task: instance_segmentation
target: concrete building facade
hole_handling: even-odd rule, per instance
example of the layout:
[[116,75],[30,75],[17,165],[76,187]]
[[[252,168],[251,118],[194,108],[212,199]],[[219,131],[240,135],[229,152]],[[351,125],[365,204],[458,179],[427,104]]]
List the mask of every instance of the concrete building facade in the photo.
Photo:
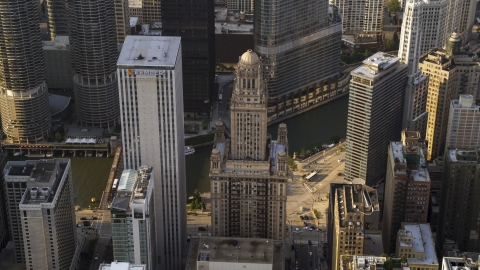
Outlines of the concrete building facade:
[[480,242],[478,236],[480,229],[479,219],[480,201],[476,195],[480,189],[479,181],[480,177],[479,161],[480,159],[480,149],[477,145],[474,149],[466,150],[460,150],[452,148],[446,150],[444,158],[444,167],[442,189],[440,204],[439,216],[436,238],[436,246],[442,254],[445,242],[451,240],[457,242],[459,250],[466,250],[476,252],[480,252]]
[[422,5],[423,16],[422,21],[422,36],[420,44],[420,49],[419,54],[421,55],[428,52],[429,50],[437,48],[443,48],[445,45],[447,35],[446,34],[446,20],[445,20],[448,8],[449,0],[423,0],[421,5]]
[[232,11],[248,13],[252,13],[254,10],[254,0],[225,0],[227,9]]
[[471,95],[465,95],[461,94],[458,100],[452,100],[450,108],[446,139],[446,147],[453,147],[459,149],[473,149],[480,145],[480,112],[479,107]]
[[445,20],[445,34],[447,38],[451,33],[455,32],[459,34],[462,40],[462,44],[466,44],[469,39],[471,35],[472,28],[474,24],[475,20],[475,16],[477,4],[477,1],[473,0],[449,0],[448,3],[448,9],[446,13]]
[[422,34],[423,10],[423,2],[416,0],[408,0],[404,8],[402,28],[400,38],[400,42],[398,54],[400,61],[408,66],[407,75],[408,80],[405,92],[405,97],[403,117],[402,128],[419,131],[421,136],[425,137],[428,114],[426,111],[426,103],[428,88],[428,77],[424,76],[418,66],[418,63],[421,51]]
[[337,0],[329,0],[330,4],[338,7],[340,11],[342,19],[343,33],[358,34],[381,33],[383,28],[384,6],[384,2],[380,0],[353,1]]
[[[19,204],[17,213],[20,217],[22,229],[25,258],[27,269],[37,269],[41,270],[60,269],[71,269],[72,263],[77,246],[77,235],[75,223],[75,218],[73,190],[73,183],[71,171],[71,164],[69,159],[57,159],[51,160],[38,161],[30,174],[25,191]],[[10,168],[9,174],[14,172],[15,168]],[[16,169],[23,170],[21,167]]]
[[401,63],[397,57],[380,52],[363,61],[363,65],[355,69],[351,73],[347,126],[347,138],[345,172],[345,179],[350,180],[357,178],[366,179],[367,184],[373,185],[385,179],[385,174],[387,165],[385,157],[389,142],[398,141],[401,130],[404,100],[404,95],[407,79],[407,66]]
[[330,269],[336,270],[343,269],[341,263],[341,255],[347,254],[352,255],[364,255],[364,250],[365,230],[378,226],[379,210],[378,196],[375,189],[365,185],[365,181],[361,179],[354,179],[351,184],[331,184],[330,188],[329,209],[328,237],[329,249],[331,253]]
[[[56,269],[66,269],[58,267],[69,265],[75,252],[76,239],[71,170],[70,159],[55,159],[51,160],[8,161],[4,169],[4,180],[7,204],[7,210],[9,221],[10,233],[14,242],[15,262],[20,263],[27,263],[27,269],[37,269],[33,262],[40,262],[38,269],[53,269],[53,258],[56,263]],[[32,190],[41,196],[43,187],[48,188],[51,201],[39,204],[35,202],[32,209],[29,208],[29,200]],[[27,235],[25,224],[30,219],[35,219],[36,226],[31,226]],[[30,210],[26,214],[18,207],[22,203],[27,204],[23,207]],[[51,234],[59,234],[45,239],[45,234]],[[60,240],[65,241],[65,245],[57,245]],[[54,232],[52,228],[58,227],[58,230]],[[58,258],[59,254],[66,258]],[[55,241],[45,241],[49,238]],[[34,234],[36,239],[32,239]],[[35,233],[31,234],[33,229]],[[26,257],[30,259],[27,262]],[[71,260],[66,262],[67,258]],[[55,191],[52,195],[51,191]]]
[[423,152],[425,147],[420,140],[420,132],[404,130],[402,133],[402,142],[391,142],[388,149],[387,173],[386,178],[384,199],[382,236],[384,252],[387,254],[393,253],[395,249],[396,235],[400,228],[402,222],[415,222],[426,223],[428,214],[430,193],[430,179],[425,157]]
[[65,0],[44,0],[47,16],[47,26],[51,41],[55,40],[56,36],[64,36],[68,35],[68,25],[67,6]]
[[154,257],[159,269],[180,269],[182,255],[186,251],[185,152],[184,139],[183,108],[182,51],[179,37],[149,36],[127,36],[118,61],[118,85],[120,97],[123,153],[125,168],[137,168],[142,164],[148,164],[154,168],[154,177],[155,181],[154,190],[156,237],[156,253]]
[[3,21],[0,27],[3,29],[0,34],[0,54],[5,57],[0,66],[0,112],[3,132],[6,136],[6,140],[14,142],[36,142],[47,138],[51,127],[51,116],[49,108],[48,91],[46,83],[46,73],[42,50],[41,36],[39,24],[38,2],[34,1],[19,2],[15,1],[3,1],[0,5],[0,15]]
[[130,16],[129,1],[127,0],[114,0],[115,13],[116,35],[117,39],[117,43],[123,44],[124,41],[126,36],[131,34],[130,33]]
[[129,262],[133,264],[144,264],[149,266],[148,269],[156,269],[156,264],[152,257],[155,253],[155,242],[151,240],[156,239],[155,232],[155,218],[153,189],[154,183],[153,168],[146,166],[142,166],[137,170],[124,170],[118,184],[117,193],[116,197],[113,199],[110,210],[111,214],[113,251],[115,261]]
[[119,111],[118,88],[115,63],[118,56],[116,33],[114,0],[102,0],[86,1],[68,0],[68,6],[70,25],[70,42],[72,66],[75,73],[73,78],[77,118],[82,125],[97,126],[111,128],[118,123]]
[[231,139],[225,138],[225,128],[222,122],[216,122],[214,147],[212,151],[210,171],[212,210],[212,236],[228,237],[265,238],[280,240],[285,240],[287,186],[288,172],[288,147],[287,128],[285,124],[279,124],[278,139],[274,141],[267,133],[267,97],[266,88],[262,75],[262,64],[259,57],[253,52],[249,50],[240,57],[237,69],[237,75],[231,101]]
[[254,39],[255,45],[254,50],[261,58],[263,66],[263,79],[266,80],[268,93],[268,119],[271,121],[296,112],[304,110],[311,106],[338,95],[338,83],[340,68],[340,60],[341,32],[342,27],[340,14],[329,7],[327,0],[319,0],[297,1],[293,0],[277,2],[270,0],[256,0],[254,10]]

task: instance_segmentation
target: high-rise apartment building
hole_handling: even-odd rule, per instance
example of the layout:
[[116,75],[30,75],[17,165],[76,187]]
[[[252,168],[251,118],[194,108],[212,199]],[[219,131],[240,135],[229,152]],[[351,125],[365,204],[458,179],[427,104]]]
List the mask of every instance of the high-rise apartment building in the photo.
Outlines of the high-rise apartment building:
[[27,269],[69,269],[76,247],[76,238],[71,167],[70,159],[54,159],[50,160],[8,161],[4,170],[4,176],[10,232],[14,243],[15,261],[19,263],[27,263]]
[[193,0],[161,0],[162,36],[174,36],[181,37],[182,49],[183,81],[183,92],[185,118],[207,118],[210,116],[211,106],[210,94],[213,90],[215,70],[215,27],[214,0],[197,1]]
[[459,149],[473,149],[478,146],[480,146],[480,110],[479,106],[475,104],[475,101],[471,95],[460,95],[459,100],[451,100],[446,139],[446,147],[453,147]]
[[[160,0],[141,0],[142,22],[148,24],[154,23],[163,21],[162,20],[162,13],[161,4],[164,2]],[[137,9],[138,7],[140,5],[137,5]]]
[[363,61],[363,65],[355,69],[351,73],[347,126],[347,138],[345,172],[345,179],[350,180],[357,178],[366,179],[367,184],[374,185],[385,179],[387,162],[385,154],[391,141],[398,141],[402,126],[402,119],[404,100],[404,95],[407,79],[407,66],[401,63],[398,58],[380,51]]
[[331,253],[331,265],[329,268],[334,270],[343,269],[340,264],[341,260],[341,255],[347,254],[352,255],[364,255],[364,248],[365,230],[376,226],[371,221],[378,223],[379,213],[380,209],[376,190],[365,185],[365,181],[361,179],[354,179],[351,184],[331,184],[330,189],[329,207],[328,242]]
[[46,72],[42,49],[37,1],[1,1],[0,6],[0,49],[0,55],[4,56],[0,64],[0,112],[3,132],[6,136],[6,140],[17,142],[35,142],[47,138],[51,125],[51,118],[46,81]]
[[151,36],[127,36],[118,61],[118,80],[121,109],[121,114],[123,153],[125,168],[138,168],[142,163],[154,167],[154,200],[156,233],[156,254],[152,255],[159,269],[180,269],[182,256],[186,249],[185,152],[184,140],[182,66],[182,51],[179,37]]
[[426,223],[428,214],[430,193],[430,179],[428,170],[426,167],[426,160],[423,151],[424,146],[420,140],[420,135],[418,131],[412,131],[404,130],[402,133],[402,142],[391,142],[388,149],[388,157],[384,199],[382,239],[383,241],[383,250],[388,254],[395,252],[396,235],[400,228],[402,222],[415,222]]
[[273,140],[267,133],[267,97],[266,86],[262,76],[262,64],[260,59],[253,51],[249,50],[240,57],[237,67],[237,75],[231,101],[231,139],[226,139],[224,134],[225,128],[222,122],[216,122],[214,147],[212,151],[210,171],[212,210],[212,236],[228,237],[265,238],[279,240],[285,240],[285,231],[288,167],[288,147],[287,128],[285,124],[280,124],[278,130],[278,140]]
[[423,6],[423,2],[416,0],[408,0],[404,9],[402,29],[400,37],[400,42],[398,56],[401,62],[407,65],[407,87],[405,91],[405,97],[402,128],[406,128],[419,131],[422,136],[425,136],[428,117],[428,113],[426,113],[426,103],[428,88],[428,77],[422,75],[421,71],[418,67],[418,63],[420,55],[420,49],[422,38]]
[[447,38],[451,34],[449,33],[455,32],[459,34],[461,38],[462,44],[465,44],[470,37],[472,28],[475,21],[475,16],[477,4],[477,1],[473,0],[449,0],[448,3],[447,12],[443,15],[445,15],[445,34]]
[[70,23],[70,40],[72,64],[74,72],[74,87],[76,110],[77,116],[82,125],[87,125],[111,128],[118,123],[119,110],[118,85],[116,74],[116,62],[118,55],[115,20],[115,11],[114,0],[67,0]]
[[256,0],[254,10],[254,40],[255,46],[254,51],[261,57],[263,65],[263,79],[267,81],[268,99],[268,120],[273,120],[301,110],[337,95],[337,91],[340,62],[341,30],[341,19],[339,15],[329,11],[328,0],[319,0],[298,1],[292,0],[284,1]]
[[227,8],[230,12],[230,10],[238,12],[251,13],[254,11],[254,0],[225,0]]
[[46,9],[47,17],[48,34],[53,42],[57,36],[68,36],[68,24],[69,20],[67,14],[67,7],[66,2],[68,1],[62,0],[48,0],[44,1]]
[[[7,193],[5,192],[4,177],[1,177],[0,180],[0,251],[6,246],[10,238],[8,223],[9,223],[7,211]],[[0,151],[0,170],[2,173],[5,166],[6,160],[6,151]]]
[[[57,160],[40,161],[36,163],[31,173],[27,183],[27,187],[19,204],[17,213],[20,217],[22,229],[25,258],[27,269],[37,269],[41,270],[60,269],[71,269],[72,259],[74,256],[76,248],[77,235],[75,223],[75,218],[72,175],[71,172],[71,164],[69,159],[55,159]],[[10,167],[10,172],[15,169]],[[16,168],[20,170],[24,170],[21,168]]]
[[380,0],[349,1],[343,0],[329,0],[330,4],[338,7],[341,13],[343,30],[342,28],[342,33],[354,34],[381,33],[383,28],[384,6],[384,2]]
[[395,257],[398,258],[406,257],[406,265],[402,266],[412,269],[437,270],[439,266],[438,260],[436,254],[435,246],[432,235],[430,224],[426,223],[403,223],[397,234],[397,241],[395,253]]
[[422,25],[420,46],[419,55],[423,54],[434,48],[443,48],[445,44],[446,40],[445,26],[449,0],[421,0],[422,12]]
[[419,64],[423,74],[430,77],[429,81],[427,101],[427,106],[428,118],[426,136],[425,138],[428,142],[428,153],[427,160],[432,160],[444,154],[450,104],[451,98],[456,99],[462,94],[467,94],[472,95],[474,99],[478,93],[478,80],[480,77],[480,72],[479,68],[480,60],[473,53],[464,51],[460,48],[461,44],[461,40],[459,34],[453,33],[447,41],[446,49],[434,49],[421,56]]
[[444,244],[448,239],[457,242],[459,250],[467,250],[473,252],[480,252],[480,243],[478,235],[480,228],[478,221],[480,218],[480,200],[478,194],[480,179],[480,149],[476,145],[475,149],[468,150],[448,149],[445,151],[444,162],[444,168],[442,188],[437,232],[436,237],[436,247],[443,255]]
[[155,239],[155,218],[153,188],[154,184],[153,169],[147,166],[141,166],[138,171],[129,169],[124,170],[119,180],[116,197],[113,199],[110,210],[111,214],[112,234],[113,250],[114,260],[118,261],[149,265],[149,269],[156,269],[156,265],[151,256],[155,256],[155,242],[151,240]]
[[115,12],[116,34],[117,39],[117,43],[123,43],[125,39],[126,36],[130,34],[130,28],[131,30],[130,21],[130,16],[129,1],[127,0],[114,0]]

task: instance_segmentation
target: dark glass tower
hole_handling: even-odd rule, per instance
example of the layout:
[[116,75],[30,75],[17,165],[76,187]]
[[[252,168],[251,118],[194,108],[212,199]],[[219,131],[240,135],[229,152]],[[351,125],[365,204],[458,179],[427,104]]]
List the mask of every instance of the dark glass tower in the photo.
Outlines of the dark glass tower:
[[114,7],[114,0],[68,0],[68,12],[70,20],[70,38],[72,63],[75,74],[73,78],[77,115],[82,125],[90,125],[110,128],[117,123],[119,115],[119,104],[118,85],[116,71],[116,63],[118,56]]
[[43,55],[39,23],[39,15],[37,1],[22,1],[9,0],[0,2],[0,53],[2,60],[0,64],[0,112],[3,131],[7,137],[7,141],[20,142],[35,142],[48,136],[51,125],[51,117],[48,96],[48,89],[46,83],[46,70]]
[[254,10],[254,32],[255,52],[262,58],[264,78],[267,82],[269,98],[269,120],[274,120],[278,112],[278,117],[297,111],[335,95],[330,92],[335,86],[338,77],[340,64],[341,29],[342,29],[340,17],[336,8],[328,6],[328,0],[307,0],[303,1],[287,0],[283,1],[269,0],[256,0]]
[[164,36],[181,36],[182,48],[183,80],[184,98],[184,107],[185,117],[209,117],[210,107],[210,92],[213,88],[214,80],[215,65],[214,0],[199,1],[193,0],[161,0],[161,13]]

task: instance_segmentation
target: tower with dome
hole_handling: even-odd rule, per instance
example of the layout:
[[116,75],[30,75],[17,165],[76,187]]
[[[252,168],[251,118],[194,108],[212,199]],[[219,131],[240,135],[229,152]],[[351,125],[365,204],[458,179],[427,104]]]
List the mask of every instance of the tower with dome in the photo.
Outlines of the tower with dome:
[[212,208],[212,236],[231,237],[266,238],[280,240],[285,239],[286,199],[286,187],[288,175],[288,148],[287,127],[283,123],[279,125],[277,140],[273,140],[267,132],[267,94],[266,87],[262,74],[262,64],[260,58],[252,50],[248,50],[239,59],[237,67],[237,77],[231,99],[230,139],[225,132],[227,128],[221,120],[215,124],[215,139],[211,157],[210,173]]

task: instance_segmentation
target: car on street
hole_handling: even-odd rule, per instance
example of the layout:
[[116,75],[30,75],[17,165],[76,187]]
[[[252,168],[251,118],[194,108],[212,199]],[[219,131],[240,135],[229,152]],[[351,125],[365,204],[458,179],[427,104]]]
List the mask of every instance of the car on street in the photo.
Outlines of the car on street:
[[92,216],[91,220],[98,220],[98,217],[94,216]]
[[92,224],[88,221],[84,221],[83,224],[85,226],[89,226]]
[[343,160],[344,159],[340,158],[339,157],[338,162],[342,162]]
[[305,221],[306,220],[309,220],[308,216],[304,216]]
[[313,226],[310,226],[311,229],[315,229],[315,226],[311,225]]
[[77,228],[78,227],[81,227],[82,225],[78,223],[76,223]]
[[302,216],[299,217],[303,220],[304,220],[304,217]]
[[81,217],[80,220],[87,220],[87,218],[85,217]]
[[313,229],[312,228],[308,228],[308,231],[313,231]]
[[95,256],[95,260],[97,260],[99,256],[99,254],[96,254]]

